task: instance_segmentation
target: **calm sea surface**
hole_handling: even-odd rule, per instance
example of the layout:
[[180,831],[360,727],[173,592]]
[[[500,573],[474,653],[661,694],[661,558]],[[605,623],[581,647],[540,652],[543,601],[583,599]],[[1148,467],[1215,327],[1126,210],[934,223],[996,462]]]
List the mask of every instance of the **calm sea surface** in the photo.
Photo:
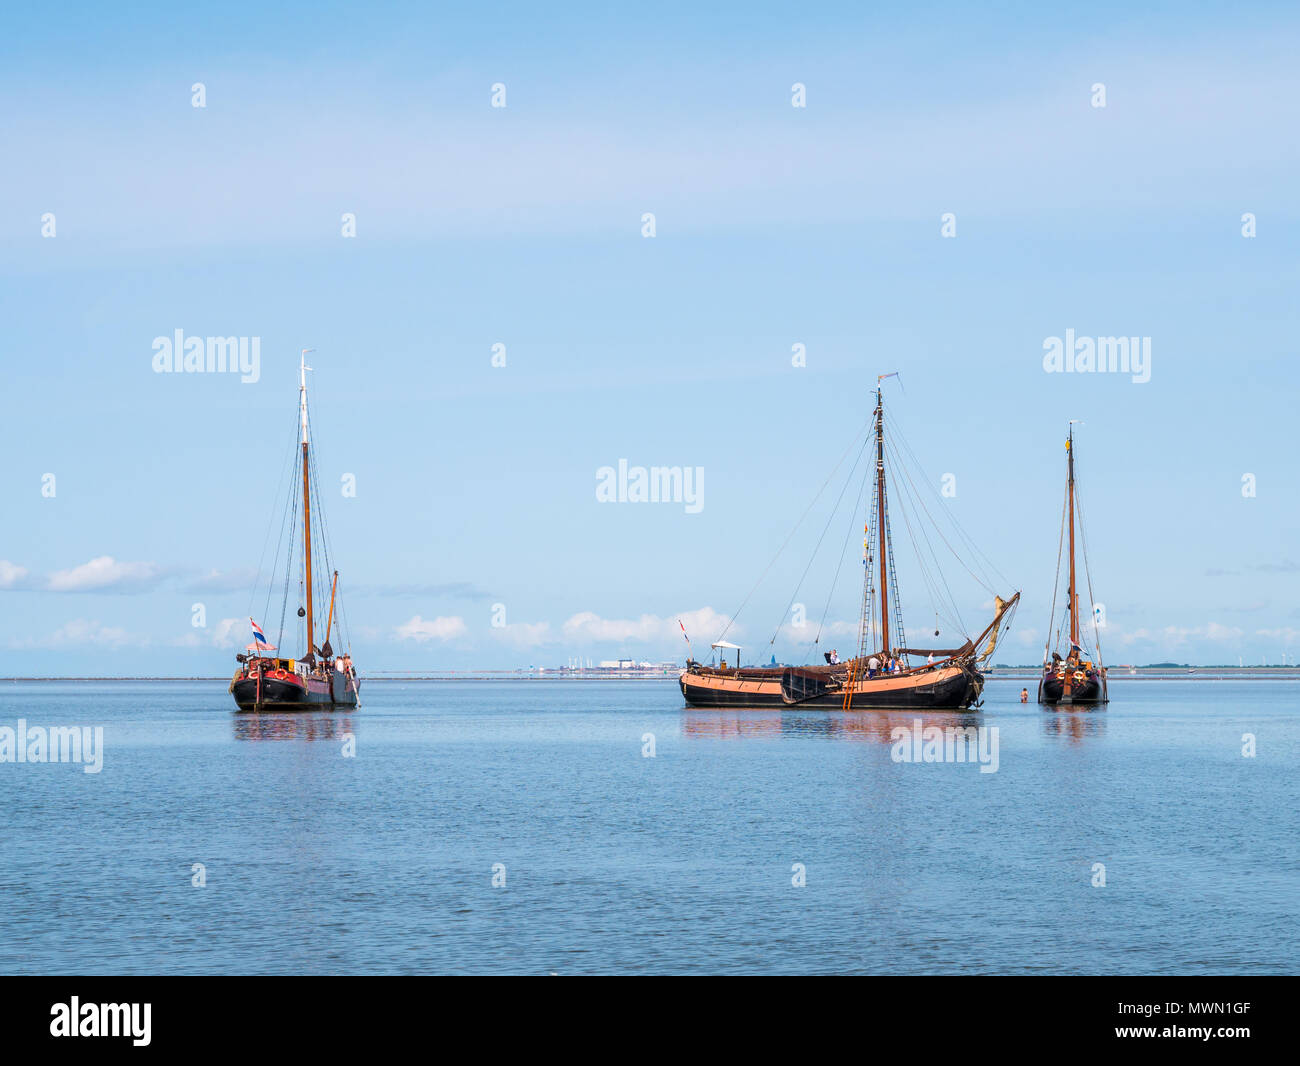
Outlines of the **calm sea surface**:
[[[888,732],[918,716],[812,710],[734,712],[683,709],[675,682],[366,683],[363,708],[351,714],[237,715],[222,683],[7,683],[0,686],[0,726],[103,725],[105,753],[99,775],[73,765],[0,764],[0,971],[7,973],[604,973],[611,972],[1094,973],[1296,973],[1300,968],[1299,684],[1294,681],[1128,681],[1116,676],[1109,710],[1054,713],[1017,703],[1021,681],[991,680],[979,716],[924,715],[925,723],[997,726],[998,772],[967,764],[893,762]],[[1255,734],[1257,757],[1242,757],[1243,733]],[[1105,887],[1093,887],[1095,863],[1105,864]],[[194,887],[194,863],[206,868],[206,886]],[[495,864],[504,864],[505,887],[492,886]]]

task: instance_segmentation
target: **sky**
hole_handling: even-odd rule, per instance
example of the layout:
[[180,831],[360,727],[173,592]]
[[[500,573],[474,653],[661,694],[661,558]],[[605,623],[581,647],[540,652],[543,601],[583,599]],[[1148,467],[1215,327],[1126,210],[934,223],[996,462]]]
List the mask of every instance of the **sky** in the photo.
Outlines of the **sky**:
[[[249,637],[248,615],[277,630],[281,598],[256,581],[294,447],[299,349],[314,348],[309,381],[321,490],[355,660],[362,673],[563,665],[573,659],[684,659],[681,618],[698,655],[725,630],[749,661],[796,661],[853,643],[861,596],[860,511],[830,509],[843,479],[816,494],[869,419],[877,375],[891,372],[885,402],[945,515],[962,526],[1022,602],[998,662],[1040,662],[1052,617],[1068,421],[1074,427],[1094,600],[1104,606],[1107,662],[1278,663],[1300,655],[1300,555],[1294,486],[1300,142],[1300,15],[1286,5],[909,5],[665,5],[658,8],[284,4],[272,12],[238,2],[212,9],[136,4],[129,16],[91,5],[0,14],[0,358],[6,397],[0,427],[0,675],[223,675]],[[155,338],[256,338],[257,374],[155,372]],[[1151,356],[1140,373],[1053,370],[1044,355],[1066,338],[1144,338]],[[603,467],[697,470],[692,502],[601,501]],[[936,610],[896,528],[900,592],[910,634],[932,633]],[[968,633],[989,620],[992,594],[949,555],[943,573]]]

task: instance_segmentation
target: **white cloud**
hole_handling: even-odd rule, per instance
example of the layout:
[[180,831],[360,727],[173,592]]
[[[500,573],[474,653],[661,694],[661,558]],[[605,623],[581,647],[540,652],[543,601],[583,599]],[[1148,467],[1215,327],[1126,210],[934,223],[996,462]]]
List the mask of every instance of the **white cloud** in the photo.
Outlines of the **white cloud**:
[[1300,629],[1289,627],[1282,628],[1258,629],[1256,635],[1284,642],[1288,646],[1300,641]]
[[248,619],[244,617],[222,619],[209,629],[192,628],[167,642],[172,646],[192,648],[211,646],[223,649],[234,649],[243,650],[252,639]]
[[95,558],[84,564],[65,570],[57,571],[50,575],[48,585],[49,591],[66,592],[76,592],[138,588],[159,575],[159,569],[155,564],[145,562],[121,563],[106,555]]
[[25,568],[12,563],[7,560],[0,559],[0,589],[7,589],[14,588],[21,584],[30,572]]
[[248,620],[241,618],[222,618],[213,629],[212,642],[215,646],[222,648],[238,647],[251,640],[251,632],[248,626]]
[[[644,614],[636,619],[605,619],[590,611],[576,613],[563,623],[562,631],[566,640],[584,640],[608,643],[640,642],[661,644],[666,641],[681,639],[681,629],[678,624],[679,619],[693,639],[711,642],[728,625],[728,616],[718,613],[709,606],[669,617]],[[739,632],[734,627],[729,637]]]
[[462,636],[468,631],[463,619],[459,616],[441,617],[426,621],[418,614],[395,628],[394,633],[397,638],[403,640],[414,640],[421,643],[437,640],[446,641]]

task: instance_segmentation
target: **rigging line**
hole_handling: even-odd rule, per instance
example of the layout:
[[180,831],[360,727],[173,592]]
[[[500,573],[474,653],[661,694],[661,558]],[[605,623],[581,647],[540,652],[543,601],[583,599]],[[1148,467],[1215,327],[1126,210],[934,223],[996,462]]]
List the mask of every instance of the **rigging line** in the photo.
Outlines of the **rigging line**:
[[906,648],[906,643],[902,599],[898,583],[898,576],[892,540],[892,525],[890,521],[889,498],[887,480],[882,485],[883,516],[887,565],[886,570],[894,604],[893,616],[897,638],[896,648]]
[[1086,581],[1088,586],[1094,633],[1094,646],[1099,665],[1102,661],[1101,654],[1099,627],[1097,619],[1096,602],[1091,581],[1090,566],[1086,536],[1086,527],[1080,495],[1076,479],[1075,495],[1077,508],[1079,512],[1079,521],[1080,537],[1083,549]]
[[351,649],[350,630],[347,620],[346,612],[343,598],[341,596],[338,603],[339,617],[336,624],[338,624],[340,635],[344,642],[345,653],[350,654]]
[[[1007,588],[1013,585],[993,562],[980,548],[977,542],[965,529],[945,504],[944,510],[955,528],[972,552],[988,566],[994,576]],[[920,463],[905,435],[891,422],[891,435],[897,436],[911,457],[922,480],[943,505],[942,497],[937,494],[928,479],[924,477],[925,466]]]
[[[268,526],[261,552],[255,578],[251,588],[248,604],[249,614],[253,613],[265,561],[266,551],[269,546],[271,534],[275,529],[276,524],[273,517]],[[286,468],[282,465],[280,476],[277,481],[275,493],[270,499],[278,500],[283,498],[283,493],[285,478],[291,476],[292,466],[292,459]],[[280,543],[277,539],[277,546],[276,555],[271,564],[271,573],[275,572]],[[281,525],[281,538],[283,534],[283,515]],[[269,609],[269,593],[266,607]]]
[[[915,504],[904,491],[898,498],[900,502],[899,510],[903,518],[906,531],[911,542],[918,564],[918,569],[926,589],[931,608],[937,619],[941,616],[945,622],[951,625],[960,632],[965,633],[966,629],[950,590],[945,583],[944,588],[948,595],[948,602],[943,602],[943,597],[939,593],[939,583],[930,572],[926,565],[921,546],[917,539],[912,518],[909,514],[907,504]],[[928,548],[932,548],[917,514],[917,523]],[[955,614],[949,614],[949,605]]]
[[827,598],[815,637],[804,660],[811,656],[812,650],[819,642],[820,638],[839,577],[847,551],[847,545],[857,526],[857,518],[861,509],[861,505],[866,485],[869,479],[870,470],[869,465],[864,471],[863,477],[852,513],[852,520],[849,524],[842,547],[841,555],[829,589]]
[[[297,507],[299,494],[294,475],[299,459],[297,444],[298,424],[298,412],[296,404],[293,410],[292,444],[288,450],[287,481],[288,498],[282,496],[286,488],[282,484],[278,490],[285,501],[274,562],[268,575],[269,580],[264,608],[264,616],[269,617],[275,584],[274,576],[278,569],[281,547],[287,543],[286,567],[291,569],[294,550],[294,536],[292,530],[296,522]],[[282,649],[284,612],[288,595],[288,573],[286,573],[286,582],[282,599],[281,626],[277,639],[277,649]]]
[[874,593],[875,568],[872,564],[871,545],[875,545],[879,490],[878,478],[872,480],[872,493],[865,533],[863,578],[860,610],[857,659],[861,660],[867,656],[869,642],[874,643],[876,603]]
[[[283,651],[283,643],[284,625],[296,547],[296,538],[291,536],[286,553],[286,564],[284,589],[279,629],[277,637],[277,650]],[[296,517],[298,510],[298,494],[294,491],[291,495],[290,508],[290,524],[296,524]]]
[[[928,572],[923,558],[913,538],[923,576],[928,582],[933,581],[935,594],[931,596],[931,605],[938,614],[939,609],[935,602],[940,582],[947,597],[947,604],[942,608],[946,612],[951,605],[953,616],[946,616],[945,620],[954,625],[959,632],[968,635],[960,610],[948,584],[924,523],[920,519],[920,514],[915,510],[919,502],[915,495],[916,488],[910,473],[898,454],[894,453],[897,468],[901,470],[904,476],[902,480],[896,479],[896,483],[903,489],[900,499],[913,506],[918,526],[930,552],[937,578],[932,578]],[[912,529],[905,506],[902,513],[910,536]]]
[[[917,494],[919,503],[937,534],[962,567],[987,591],[994,595],[997,595],[996,589],[989,584],[979,575],[972,570],[952,546],[944,535],[938,524],[920,499],[918,489]],[[912,477],[905,468],[903,472],[910,482]]]
[[[979,546],[953,514],[941,494],[936,492],[926,472],[926,466],[918,457],[902,429],[891,421],[891,439],[901,445],[912,464],[901,463],[910,473],[914,473],[915,479],[921,482],[939,502],[945,516],[953,523],[953,527],[961,536],[962,540],[975,556],[982,556]],[[985,556],[983,561],[996,572],[998,567],[993,567],[992,561]],[[1011,584],[998,572],[997,578],[1006,584]],[[980,559],[976,558],[974,562],[980,566]],[[983,573],[985,578],[989,577],[988,573]]]
[[[335,601],[337,609],[334,619],[335,632],[343,638],[350,650],[350,628],[347,623],[343,596],[333,596],[333,584],[332,577],[334,570],[332,563],[331,546],[332,542],[328,526],[327,513],[320,496],[320,485],[323,483],[320,476],[312,423],[309,419],[308,433],[310,446],[309,452],[313,474],[313,487],[317,504],[316,509],[317,527],[319,531],[322,554],[326,565],[322,577],[324,584],[321,589],[322,603],[327,589]],[[326,631],[325,639],[330,641],[330,634]]]
[[[1044,659],[1044,664],[1048,663],[1050,656],[1050,647],[1052,643],[1052,626],[1056,616],[1056,605],[1059,586],[1065,531],[1066,516],[1068,511],[1068,484],[1063,499],[1061,523],[1058,541],[1058,556],[1056,568],[1056,573],[1053,584],[1053,598],[1045,642]],[[1059,647],[1059,626],[1056,640]]]
[[840,505],[865,452],[866,442],[864,441],[863,447],[848,474],[811,556],[802,573],[790,600],[777,625],[769,644],[774,644],[777,635],[798,594],[801,587],[818,554],[825,537],[838,511]]
[[[934,489],[925,475],[923,468],[900,431],[894,430],[891,436],[898,437],[912,459],[912,466],[904,461],[902,453],[898,453],[898,467],[914,494],[914,502],[925,514],[936,533],[967,572],[987,591],[996,595],[996,590],[992,587],[990,575],[985,571],[979,559],[980,553],[941,497],[937,495],[943,514],[951,520],[956,531],[964,537],[973,552],[975,565],[982,573],[976,574],[946,538],[939,523],[933,518],[925,504],[921,490],[917,486],[918,479],[925,484],[933,495]],[[957,611],[956,603],[944,577],[944,584],[953,607]],[[943,568],[939,565],[936,553],[934,560],[938,572],[943,578]],[[959,629],[965,630],[964,624],[959,624]],[[925,532],[927,544],[930,536]],[[926,526],[922,523],[923,532]]]
[[874,412],[872,418],[856,433],[848,446],[838,460],[817,492],[776,553],[737,609],[728,621],[722,632],[716,639],[720,641],[732,627],[749,600],[762,582],[810,512],[845,459],[852,450],[854,444],[874,419]]
[[318,461],[316,443],[313,430],[313,411],[309,396],[308,401],[308,429],[309,459],[311,474],[310,485],[315,506],[314,517],[314,534],[317,538],[325,565],[324,570],[313,569],[313,578],[322,603],[329,585],[329,575],[332,569],[329,546],[329,540],[324,507],[321,495],[321,479]]
[[[909,512],[909,506],[915,509],[914,503],[911,499],[906,483],[895,476],[893,479],[895,487],[895,502],[904,522],[904,527],[918,563],[918,569],[926,590],[931,609],[937,612],[935,583],[925,562],[924,554],[920,548]],[[895,469],[901,466],[891,442],[886,442],[886,460],[893,463]]]
[[[314,486],[316,490],[318,525],[320,536],[322,553],[326,566],[321,576],[322,586],[321,594],[323,603],[328,592],[333,599],[332,584],[333,569],[330,549],[330,540],[326,515],[326,510],[321,499],[319,486],[320,482],[319,471],[315,462],[315,452],[313,446],[313,469],[316,473]],[[329,640],[329,632],[325,633],[325,639]]]
[[[1005,585],[1010,584],[957,519],[940,494],[936,492],[925,473],[925,469],[901,430],[894,428],[891,434],[898,438],[912,461],[912,465],[902,464],[909,478],[913,478],[912,471],[915,470],[915,479],[923,483],[939,502],[941,511],[952,523],[954,529],[966,548],[970,550],[973,564],[982,572],[976,579],[990,592],[994,576]],[[965,561],[950,547],[954,554],[965,567]],[[935,521],[936,531],[942,532]],[[918,498],[922,494],[917,490]]]
[[313,502],[313,546],[324,563],[323,567],[313,566],[313,595],[318,603],[324,606],[326,594],[326,580],[329,570],[329,557],[323,526],[323,508],[320,496],[319,473],[314,458],[314,448],[309,452],[312,456],[311,467],[312,475],[310,488]]
[[[286,532],[290,524],[291,500],[286,500],[282,514],[280,533],[277,539],[276,553],[271,567],[268,573],[268,581],[267,592],[264,606],[263,617],[268,619],[275,585],[274,575],[277,571],[280,558],[280,553],[285,541]],[[292,477],[289,481],[292,492]],[[291,544],[288,551],[292,552]]]

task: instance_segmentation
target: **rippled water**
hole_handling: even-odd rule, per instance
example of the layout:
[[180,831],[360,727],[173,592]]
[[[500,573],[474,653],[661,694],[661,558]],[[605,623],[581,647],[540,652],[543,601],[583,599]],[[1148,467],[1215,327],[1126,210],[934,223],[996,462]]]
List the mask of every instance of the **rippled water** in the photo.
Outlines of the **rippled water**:
[[[861,712],[684,710],[673,682],[367,683],[363,708],[350,714],[236,715],[222,683],[13,683],[0,686],[0,725],[103,725],[105,752],[100,774],[69,765],[0,764],[0,969],[7,973],[806,972],[1295,973],[1300,967],[1297,789],[1300,684],[1274,681],[1114,681],[1109,710],[1057,713],[1018,704],[1019,681],[991,680],[979,717],[924,716],[927,724],[964,721],[998,727],[999,766],[893,762],[888,730],[917,716]],[[1257,736],[1258,756],[1242,757],[1242,734]],[[1093,887],[1094,863],[1105,864],[1106,887]],[[205,865],[206,886],[193,887],[193,863]],[[494,864],[504,864],[505,887],[492,887]],[[794,863],[806,869],[806,886],[792,885]]]

